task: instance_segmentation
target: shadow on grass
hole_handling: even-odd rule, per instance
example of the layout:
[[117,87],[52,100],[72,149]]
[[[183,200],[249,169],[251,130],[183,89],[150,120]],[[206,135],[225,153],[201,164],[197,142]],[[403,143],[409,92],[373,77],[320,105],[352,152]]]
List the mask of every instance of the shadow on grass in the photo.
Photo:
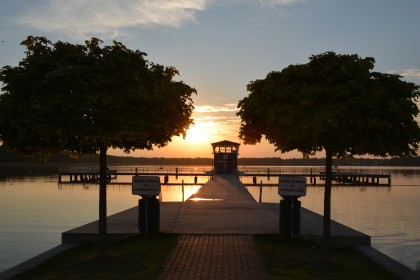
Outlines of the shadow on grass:
[[[85,244],[62,253],[52,258],[31,270],[16,276],[13,279],[95,279],[156,279],[168,255],[177,242],[179,235],[158,233],[151,235],[140,235],[127,240],[108,244],[107,255],[105,259],[98,259],[96,245]],[[298,280],[309,279],[313,280],[322,279],[370,279],[374,280],[379,279],[384,280],[396,278],[365,256],[350,249],[331,249],[331,262],[327,267],[322,261],[321,248],[309,242],[296,238],[289,238],[279,235],[256,235],[255,240],[269,279],[291,279]]]
[[154,234],[152,235],[141,235],[124,241],[111,243],[108,244],[107,255],[105,259],[98,258],[97,253],[97,246],[92,244],[85,244],[62,253],[54,257],[42,264],[22,274],[16,276],[12,279],[98,279],[154,279],[159,273],[166,258],[169,254],[171,250],[176,244],[178,237],[176,234]]
[[369,279],[374,280],[397,279],[383,268],[375,263],[367,257],[351,249],[343,249],[333,248],[331,251],[331,263],[325,264],[322,260],[322,250],[320,246],[315,245],[311,242],[296,238],[285,237],[280,235],[256,235],[255,238],[258,249],[261,256],[269,279],[274,279],[315,280],[319,279],[334,280],[338,279],[342,280],[349,279]]

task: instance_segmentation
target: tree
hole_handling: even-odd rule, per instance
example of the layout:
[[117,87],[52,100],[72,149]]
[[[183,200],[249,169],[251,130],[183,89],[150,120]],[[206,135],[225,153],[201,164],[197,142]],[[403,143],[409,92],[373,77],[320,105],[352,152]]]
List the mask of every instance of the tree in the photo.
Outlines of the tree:
[[76,155],[100,153],[100,191],[99,220],[100,252],[104,253],[106,238],[106,154],[108,148],[119,148],[127,152],[137,149],[151,149],[155,146],[164,147],[174,136],[181,135],[185,137],[186,131],[192,122],[193,103],[191,97],[197,91],[183,82],[173,80],[179,72],[173,67],[167,67],[147,61],[143,52],[130,50],[120,43],[114,41],[112,45],[101,47],[101,40],[93,38],[82,44],[72,44],[60,41],[53,43],[43,37],[29,37],[21,43],[26,47],[26,55],[16,67],[4,66],[0,71],[0,80],[3,84],[0,100],[0,139],[4,146],[25,155],[45,157],[63,151]]
[[357,155],[371,155],[383,157],[394,156],[402,157],[416,154],[420,137],[420,129],[414,118],[418,115],[419,110],[415,102],[419,96],[419,87],[415,84],[403,81],[401,76],[376,72],[372,71],[375,62],[373,58],[362,58],[357,55],[338,55],[333,52],[328,52],[311,56],[309,63],[298,65],[290,65],[282,70],[269,73],[266,78],[250,82],[247,86],[250,95],[239,101],[238,105],[241,122],[239,137],[247,144],[254,144],[261,141],[262,135],[280,152],[299,151],[306,157],[324,150],[326,157],[326,174],[324,204],[323,237],[323,256],[327,262],[329,258],[331,197],[331,175],[333,158],[345,158]]

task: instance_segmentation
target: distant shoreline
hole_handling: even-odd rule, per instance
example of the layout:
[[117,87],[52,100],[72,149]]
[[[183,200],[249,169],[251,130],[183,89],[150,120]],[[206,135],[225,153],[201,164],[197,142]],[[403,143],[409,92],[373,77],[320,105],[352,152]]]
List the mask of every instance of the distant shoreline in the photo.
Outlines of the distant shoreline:
[[[62,167],[76,165],[84,165],[95,166],[99,164],[99,156],[95,155],[76,158],[71,157],[65,154],[61,154],[53,157],[46,161],[21,156],[9,151],[3,147],[0,147],[0,176],[24,176],[33,174],[42,175],[51,175],[58,174],[58,169]],[[107,164],[111,166],[155,165],[159,166],[170,165],[182,165],[211,166],[213,162],[212,158],[168,158],[158,157],[152,158],[108,155]],[[321,167],[325,166],[325,159],[321,158],[305,158],[283,159],[279,157],[265,158],[238,158],[238,166],[317,166]],[[380,167],[393,166],[420,167],[420,157],[405,158],[375,159],[362,158],[341,160],[333,160],[333,166],[375,166]]]
[[[0,157],[0,176],[17,176],[40,175],[53,175],[58,174],[58,169],[62,167],[80,165],[96,166],[99,162],[98,156],[91,156],[87,157],[82,157],[77,159],[68,157],[51,158],[48,162],[34,159],[21,158],[17,160],[10,159],[10,162],[5,158]],[[157,166],[172,165],[184,166],[186,165],[211,166],[213,162],[211,158],[146,158],[126,157],[108,156],[107,164],[110,166],[157,165]],[[323,167],[325,163],[324,159],[311,158],[309,159],[292,159],[270,158],[238,158],[238,166],[316,166]],[[420,157],[405,159],[362,159],[334,160],[334,166],[375,166],[380,167],[393,166],[420,167]]]

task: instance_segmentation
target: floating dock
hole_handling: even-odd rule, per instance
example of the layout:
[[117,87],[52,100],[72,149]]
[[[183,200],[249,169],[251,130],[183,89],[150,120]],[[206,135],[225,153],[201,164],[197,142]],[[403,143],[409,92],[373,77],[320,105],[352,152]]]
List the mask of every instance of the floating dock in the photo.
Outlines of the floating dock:
[[[140,175],[172,177],[195,177],[194,184],[198,184],[196,177],[201,176],[212,177],[214,172],[210,169],[203,167],[195,167],[191,168],[185,167],[180,168],[174,167],[160,167],[152,166],[126,167],[114,166],[108,168],[108,181],[111,182],[119,176],[131,176]],[[308,185],[324,185],[320,182],[325,180],[325,169],[319,168],[307,169],[297,170],[299,169],[277,168],[251,167],[239,167],[236,175],[240,177],[253,177],[253,183],[244,185],[253,185],[257,184],[257,178],[264,177],[268,178],[283,176],[298,176],[308,178]],[[336,169],[333,173],[333,185],[364,186],[370,185],[375,186],[391,186],[391,175],[384,170],[344,169]],[[99,181],[99,168],[90,166],[80,166],[76,167],[59,168],[59,183],[90,183]],[[131,182],[118,182],[118,184],[131,184]],[[278,185],[271,183],[263,183],[263,185]],[[164,184],[170,184],[166,178]]]

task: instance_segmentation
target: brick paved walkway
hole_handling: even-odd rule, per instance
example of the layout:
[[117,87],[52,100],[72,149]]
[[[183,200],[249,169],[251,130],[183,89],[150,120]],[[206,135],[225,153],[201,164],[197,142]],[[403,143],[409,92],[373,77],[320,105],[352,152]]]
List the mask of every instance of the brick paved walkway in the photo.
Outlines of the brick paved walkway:
[[187,234],[180,237],[177,245],[168,257],[159,279],[259,279],[266,279],[262,262],[256,250],[256,246],[252,235],[195,235]]

